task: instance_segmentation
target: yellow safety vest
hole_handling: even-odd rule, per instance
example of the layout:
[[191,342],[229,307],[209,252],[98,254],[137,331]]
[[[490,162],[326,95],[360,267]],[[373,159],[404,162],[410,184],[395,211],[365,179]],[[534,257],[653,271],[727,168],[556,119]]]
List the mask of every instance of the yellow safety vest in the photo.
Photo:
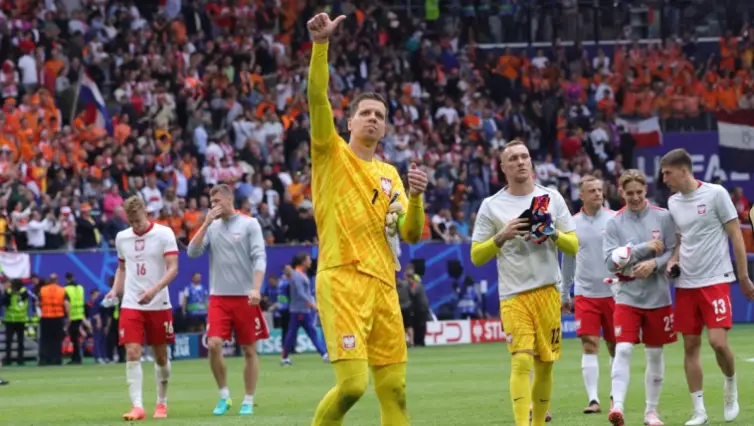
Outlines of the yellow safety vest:
[[69,319],[72,321],[83,320],[85,316],[85,294],[84,287],[78,284],[70,284],[65,286],[65,292],[68,297],[70,305]]

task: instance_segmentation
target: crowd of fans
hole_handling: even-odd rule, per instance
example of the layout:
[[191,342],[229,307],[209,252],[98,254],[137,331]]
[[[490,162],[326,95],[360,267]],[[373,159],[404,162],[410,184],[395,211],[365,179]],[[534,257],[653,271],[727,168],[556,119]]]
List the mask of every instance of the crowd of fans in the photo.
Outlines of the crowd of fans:
[[[541,183],[558,187],[575,210],[579,207],[577,183],[584,173],[602,175],[608,183],[633,163],[634,139],[614,123],[617,115],[636,117],[660,116],[666,130],[692,130],[713,127],[715,110],[754,109],[753,80],[754,34],[748,30],[720,38],[719,56],[698,57],[694,37],[672,37],[655,46],[630,42],[592,56],[579,44],[565,48],[559,41],[542,50],[485,50],[474,44],[474,34],[464,34],[452,25],[437,25],[382,6],[379,2],[342,0],[320,8],[317,1],[167,1],[163,7],[128,0],[22,1],[0,0],[0,57],[6,58],[0,73],[2,101],[0,141],[0,247],[19,250],[90,249],[112,244],[117,232],[127,227],[121,206],[125,198],[139,193],[156,220],[173,228],[181,243],[186,244],[203,220],[208,204],[208,187],[221,182],[235,185],[240,211],[258,217],[269,243],[316,244],[309,179],[306,88],[309,46],[305,20],[319,11],[348,15],[342,32],[331,44],[331,100],[338,130],[346,132],[349,101],[362,91],[378,91],[389,100],[389,130],[377,154],[403,171],[414,160],[428,169],[431,180],[426,202],[429,221],[425,237],[452,242],[467,241],[480,201],[504,185],[498,162],[499,147],[513,138],[525,140],[537,161],[536,174]],[[78,105],[81,81],[92,79],[104,96],[112,131],[108,133],[94,105]],[[620,203],[614,183],[606,184],[607,203],[616,208]],[[508,8],[499,10],[500,20],[510,19]],[[81,9],[66,10],[64,5],[80,3]]]

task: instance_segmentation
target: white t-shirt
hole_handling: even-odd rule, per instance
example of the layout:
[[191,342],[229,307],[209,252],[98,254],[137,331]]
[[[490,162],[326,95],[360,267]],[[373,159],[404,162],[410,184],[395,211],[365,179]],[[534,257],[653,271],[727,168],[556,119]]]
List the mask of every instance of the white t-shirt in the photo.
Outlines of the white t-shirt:
[[35,59],[30,55],[26,54],[20,58],[18,64],[18,68],[21,72],[22,76],[22,83],[25,85],[32,85],[38,83],[38,79],[37,64]]
[[668,207],[681,236],[680,259],[681,274],[674,285],[678,288],[700,288],[723,283],[729,283],[735,280],[728,244],[728,236],[725,230],[725,223],[738,218],[738,214],[727,190],[719,185],[699,182],[696,190],[688,194],[677,193],[669,198]]
[[[550,238],[541,244],[522,238],[517,238],[504,244],[497,256],[499,296],[501,300],[510,298],[521,293],[560,282],[561,278],[557,250]],[[530,207],[533,197],[549,194],[550,200],[548,211],[552,217],[556,229],[564,233],[575,231],[575,223],[563,197],[558,192],[536,184],[534,192],[525,196],[515,196],[507,193],[507,187],[484,200],[477,215],[472,240],[479,243],[487,241],[504,228],[509,221],[517,218]]]
[[141,189],[141,194],[147,205],[147,207],[151,207],[155,212],[161,211],[164,206],[163,198],[161,193],[158,188],[151,188],[147,186]]
[[138,302],[142,293],[151,288],[163,277],[166,271],[165,256],[178,255],[178,248],[174,232],[168,227],[158,224],[152,224],[144,234],[138,235],[130,227],[116,235],[115,243],[119,261],[121,266],[125,266],[125,286],[122,304],[122,308],[150,311],[164,310],[172,308],[167,287],[160,291],[149,304],[141,306]]

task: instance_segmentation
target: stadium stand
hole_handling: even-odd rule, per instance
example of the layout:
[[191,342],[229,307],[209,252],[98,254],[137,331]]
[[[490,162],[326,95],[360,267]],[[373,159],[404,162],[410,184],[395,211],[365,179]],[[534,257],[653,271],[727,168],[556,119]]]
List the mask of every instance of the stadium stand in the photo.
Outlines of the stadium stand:
[[[497,161],[499,148],[514,137],[525,140],[537,159],[536,172],[541,183],[558,187],[575,210],[579,208],[576,183],[585,172],[605,176],[610,207],[621,205],[614,182],[622,170],[633,166],[634,147],[657,143],[650,133],[629,132],[634,123],[656,123],[656,132],[716,130],[716,113],[754,109],[753,79],[754,35],[746,24],[753,7],[742,2],[665,2],[658,8],[654,2],[501,1],[451,2],[362,1],[181,1],[2,0],[0,57],[5,58],[0,75],[3,105],[0,115],[0,178],[4,195],[0,200],[0,246],[10,250],[94,249],[112,243],[117,232],[126,227],[120,206],[129,195],[142,194],[158,222],[170,225],[185,245],[208,208],[208,187],[219,182],[234,183],[242,212],[259,217],[269,243],[317,243],[309,186],[307,105],[305,99],[309,47],[304,20],[321,10],[350,16],[332,49],[331,99],[338,129],[345,133],[349,101],[362,91],[377,91],[389,98],[391,124],[379,156],[404,171],[410,162],[418,161],[431,171],[426,237],[449,242],[467,241],[480,200],[504,185]],[[742,212],[749,210],[744,193],[733,193]]]

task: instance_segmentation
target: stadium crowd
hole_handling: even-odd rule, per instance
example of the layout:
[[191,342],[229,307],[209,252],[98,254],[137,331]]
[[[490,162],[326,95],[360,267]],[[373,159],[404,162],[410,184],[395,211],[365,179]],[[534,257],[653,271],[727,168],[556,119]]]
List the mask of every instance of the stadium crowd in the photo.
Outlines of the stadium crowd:
[[[211,185],[223,182],[235,185],[239,211],[259,218],[268,243],[317,243],[309,184],[306,78],[310,46],[304,20],[321,10],[316,1],[167,1],[160,9],[150,2],[115,1],[3,1],[0,19],[0,57],[6,58],[0,76],[3,103],[0,136],[0,246],[10,250],[93,249],[112,243],[117,232],[127,227],[121,206],[128,195],[142,194],[156,220],[173,228],[182,244],[186,244],[203,220]],[[488,51],[475,44],[473,26],[435,25],[373,2],[344,0],[325,8],[333,14],[347,14],[345,28],[331,48],[331,100],[338,130],[346,133],[349,101],[362,91],[376,91],[388,98],[390,126],[378,155],[404,172],[410,162],[417,161],[430,171],[425,237],[450,242],[467,242],[480,201],[503,186],[497,152],[505,142],[517,138],[526,141],[535,158],[538,181],[558,187],[574,210],[579,208],[577,183],[586,172],[606,177],[607,204],[616,209],[621,203],[614,182],[622,170],[632,167],[635,139],[614,123],[617,115],[636,117],[659,116],[665,130],[711,129],[715,110],[754,109],[754,35],[746,26],[740,34],[729,33],[720,39],[718,56],[698,58],[694,37],[672,37],[652,46],[626,41],[609,54],[590,55],[580,44],[566,47],[557,40],[549,49]],[[79,109],[83,88],[99,87],[108,114],[95,107],[96,97]],[[519,16],[504,7],[497,11],[497,21],[523,25]],[[743,213],[749,204],[741,192],[733,193]],[[489,34],[504,38],[491,20]],[[68,11],[64,6],[79,3],[82,8]],[[470,23],[468,10],[461,20]]]

